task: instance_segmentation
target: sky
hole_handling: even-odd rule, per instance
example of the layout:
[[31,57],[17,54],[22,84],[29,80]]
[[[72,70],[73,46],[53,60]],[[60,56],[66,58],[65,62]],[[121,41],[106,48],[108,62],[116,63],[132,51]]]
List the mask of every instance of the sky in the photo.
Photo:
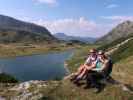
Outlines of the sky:
[[37,24],[46,27],[52,34],[59,33],[64,33],[68,35],[76,36],[89,37],[100,37],[108,33],[113,28],[120,23],[124,21],[129,20],[133,21],[133,0],[0,0],[0,14],[9,16],[25,21]]

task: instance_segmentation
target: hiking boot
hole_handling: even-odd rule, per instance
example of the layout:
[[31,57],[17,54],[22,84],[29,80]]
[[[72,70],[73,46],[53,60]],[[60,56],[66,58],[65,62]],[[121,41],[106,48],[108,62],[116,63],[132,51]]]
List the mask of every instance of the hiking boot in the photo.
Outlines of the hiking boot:
[[91,87],[91,85],[86,85],[86,86],[82,88],[86,89],[90,89]]
[[78,75],[74,75],[74,77],[73,75],[71,79],[70,77],[70,81],[72,81],[76,80],[76,79]]
[[101,92],[102,91],[101,88],[95,88],[94,93],[96,93],[96,94]]
[[79,79],[76,79],[72,82],[78,86],[80,86],[82,85],[78,82],[82,79],[78,78]]
[[102,85],[97,86],[94,91],[95,93],[99,93],[104,89],[105,85],[101,84]]
[[85,87],[82,88],[87,89],[88,89],[92,87],[92,84],[89,82],[87,82]]

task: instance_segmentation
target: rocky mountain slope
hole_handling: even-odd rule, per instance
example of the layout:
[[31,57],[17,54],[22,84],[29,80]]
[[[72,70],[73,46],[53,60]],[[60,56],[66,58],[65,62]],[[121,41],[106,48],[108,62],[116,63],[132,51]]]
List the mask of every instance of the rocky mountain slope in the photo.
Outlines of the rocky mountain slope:
[[[111,83],[106,84],[105,88],[99,93],[98,94],[94,92],[95,90],[94,88],[84,89],[85,83],[81,86],[79,87],[75,85],[67,78],[63,80],[59,81],[34,81],[30,81],[17,84],[13,86],[7,85],[6,86],[7,90],[6,88],[3,92],[3,87],[1,87],[0,95],[3,96],[0,98],[5,99],[9,99],[28,100],[26,99],[35,100],[37,99],[42,100],[74,100],[99,100],[132,100],[133,98],[133,94],[132,96],[133,90],[132,92],[133,87],[132,86],[133,82],[133,78],[132,75],[133,69],[132,67],[133,63],[132,58],[133,60],[133,54],[132,49],[133,51],[133,47],[132,45],[133,41],[132,37],[129,39],[127,39],[119,43],[116,43],[113,47],[119,47],[113,51],[112,55],[116,55],[112,57],[114,58],[112,59],[121,59],[116,61],[114,65],[113,71],[111,76],[116,80],[122,83],[121,84],[109,84]],[[75,72],[79,66],[83,63],[85,58],[88,53],[88,49],[90,48],[94,48],[94,46],[92,47],[84,47],[77,51],[71,59],[67,61],[67,66],[71,72]],[[124,58],[123,59],[119,58],[120,56]],[[131,91],[127,90],[131,88]],[[107,49],[112,47],[109,47],[105,49]],[[127,86],[128,87],[130,88],[127,89]],[[124,87],[122,85],[123,83]]]
[[[103,90],[99,93],[98,94],[94,92],[95,90],[94,88],[84,89],[85,83],[83,81],[83,85],[79,87],[75,85],[68,79],[66,79],[58,81],[30,81],[21,83],[13,84],[13,86],[10,85],[12,84],[6,84],[4,90],[3,88],[4,86],[0,84],[0,98],[10,100],[10,99],[15,100],[13,99],[20,100],[46,100],[132,100],[133,98],[133,76],[132,78],[133,72],[133,46],[133,39],[132,35],[128,35],[128,37],[122,37],[112,42],[105,45],[106,44],[102,45],[97,49],[103,49],[109,52],[111,52],[112,59],[115,61],[114,64],[113,70],[111,76],[122,84],[128,87],[128,89],[118,84],[109,84],[111,83],[106,84]],[[70,72],[75,72],[80,65],[84,62],[88,54],[88,50],[91,48],[96,48],[97,46],[92,45],[94,46],[84,46],[76,51],[72,58],[67,61],[67,67],[69,68]],[[127,90],[130,89],[130,91]]]
[[96,44],[97,43],[110,43],[118,39],[123,37],[123,38],[128,36],[129,35],[133,34],[133,22],[129,21],[126,21],[118,25],[113,29],[111,30],[113,31],[111,31],[106,35],[97,40]]
[[94,43],[95,42],[97,38],[86,37],[74,36],[69,36],[63,33],[57,33],[53,35],[60,40],[68,41],[75,40],[76,40],[87,43]]
[[22,21],[18,20],[14,18],[2,15],[0,15],[0,42],[4,43],[19,42],[39,42],[52,41],[56,41],[57,39],[53,36],[51,34],[46,28],[35,24]]
[[107,53],[108,54],[112,56],[114,62],[120,61],[120,60],[128,58],[128,57],[133,55],[133,51],[132,53],[133,49],[133,44],[132,46],[133,42],[133,36],[131,35],[127,36],[129,37],[124,38],[120,38],[110,43],[106,44],[103,45],[98,48],[100,50],[105,50]]

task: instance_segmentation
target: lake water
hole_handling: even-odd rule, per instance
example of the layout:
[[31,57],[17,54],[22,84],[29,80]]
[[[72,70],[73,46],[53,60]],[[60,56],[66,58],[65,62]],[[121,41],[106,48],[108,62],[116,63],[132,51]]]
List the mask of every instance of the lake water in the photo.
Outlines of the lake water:
[[63,77],[68,74],[68,72],[64,66],[64,62],[69,58],[72,56],[73,50],[70,50],[68,51],[57,53],[42,54],[38,55],[26,56],[17,57],[0,59],[0,70],[1,70],[14,76],[21,81],[36,80],[44,80],[59,79]]

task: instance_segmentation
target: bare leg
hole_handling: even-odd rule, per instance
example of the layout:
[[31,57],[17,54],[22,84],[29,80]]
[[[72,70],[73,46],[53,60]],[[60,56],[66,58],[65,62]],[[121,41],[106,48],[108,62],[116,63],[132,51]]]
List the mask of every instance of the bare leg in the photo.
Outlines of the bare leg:
[[82,72],[78,75],[78,78],[83,78],[85,76],[88,71],[85,67]]
[[81,74],[85,67],[83,66],[85,65],[81,65],[78,69],[79,70],[75,73],[74,74],[70,80],[73,81]]
[[78,85],[79,85],[79,81],[87,74],[85,73],[89,71],[85,68],[84,68],[82,72],[76,76],[76,77],[73,82]]
[[77,73],[79,76],[80,72],[81,74],[84,69],[85,68],[84,65],[81,65],[78,69]]

